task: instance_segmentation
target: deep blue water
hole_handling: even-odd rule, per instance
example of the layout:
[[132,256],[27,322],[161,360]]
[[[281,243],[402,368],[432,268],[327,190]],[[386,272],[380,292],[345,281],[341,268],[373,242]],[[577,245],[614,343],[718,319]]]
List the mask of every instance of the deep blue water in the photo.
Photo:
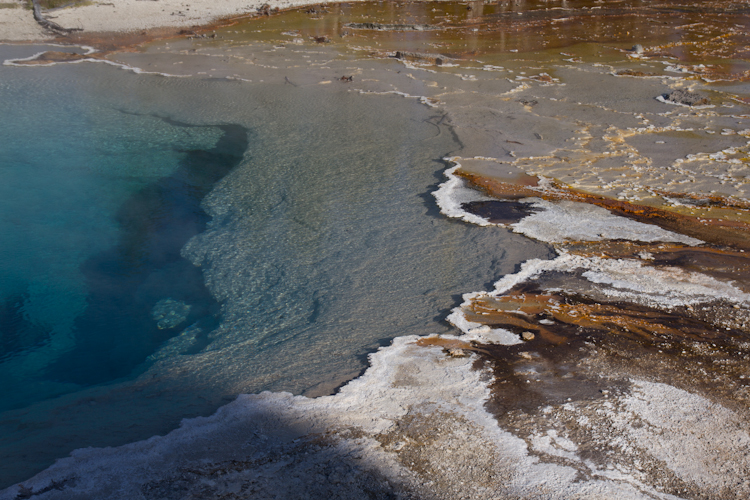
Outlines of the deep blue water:
[[0,251],[3,255],[0,270],[0,359],[5,370],[0,371],[0,410],[12,409],[68,391],[125,377],[162,343],[185,327],[158,328],[151,311],[160,298],[169,297],[192,305],[186,323],[216,321],[219,306],[205,288],[200,270],[179,255],[187,240],[203,230],[209,218],[199,205],[215,183],[240,163],[248,144],[248,131],[240,125],[194,126],[155,116],[122,112],[115,102],[99,99],[80,81],[62,79],[48,80],[26,68],[9,68],[3,72],[27,72],[20,78],[2,78],[0,169],[3,181],[0,187]]
[[[46,376],[57,381],[86,385],[99,384],[127,376],[165,341],[189,324],[210,330],[218,323],[219,305],[205,287],[201,270],[180,255],[181,248],[194,236],[202,232],[210,218],[199,205],[216,183],[241,162],[248,145],[248,131],[239,125],[221,125],[216,127],[222,134],[213,148],[185,150],[173,173],[141,188],[126,199],[113,216],[119,230],[117,244],[86,259],[80,267],[87,290],[86,309],[74,322],[75,346],[54,362],[46,371]],[[159,325],[152,315],[154,307],[164,296],[191,307],[180,323]],[[191,127],[168,119],[167,124],[177,127]]]

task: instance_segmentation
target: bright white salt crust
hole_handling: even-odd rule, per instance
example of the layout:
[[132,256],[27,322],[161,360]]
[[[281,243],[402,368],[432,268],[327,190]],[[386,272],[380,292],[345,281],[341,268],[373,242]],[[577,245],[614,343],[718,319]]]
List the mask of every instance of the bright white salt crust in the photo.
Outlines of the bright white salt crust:
[[518,273],[507,275],[496,282],[493,290],[468,293],[463,295],[463,303],[452,311],[447,320],[463,332],[472,336],[485,335],[488,341],[508,345],[520,342],[517,336],[503,329],[493,329],[488,326],[469,321],[463,312],[476,298],[501,296],[517,285],[534,280],[547,272],[578,273],[591,283],[592,290],[615,299],[653,307],[670,308],[680,306],[686,306],[723,299],[738,305],[750,306],[750,295],[729,283],[723,282],[701,273],[689,272],[677,267],[663,267],[657,268],[645,265],[642,261],[633,259],[611,259],[564,254],[552,260],[533,259],[524,263]]
[[[695,245],[703,243],[701,240],[662,229],[660,227],[631,220],[611,213],[605,209],[591,204],[568,201],[551,202],[537,198],[528,198],[521,200],[529,203],[539,211],[523,218],[520,222],[509,225],[513,231],[538,240],[550,243],[561,243],[567,241],[599,241],[611,239],[619,239],[648,242],[673,242]],[[501,225],[491,223],[488,219],[469,213],[460,206],[466,202],[495,200],[467,186],[465,181],[454,173],[462,167],[456,158],[445,158],[456,165],[443,172],[448,180],[440,185],[433,194],[442,213],[447,216],[482,226]]]
[[445,160],[453,162],[456,165],[444,171],[444,175],[449,179],[445,182],[440,184],[437,189],[433,194],[442,213],[448,217],[455,218],[471,223],[482,226],[487,226],[494,225],[485,218],[469,213],[460,206],[464,203],[490,200],[494,199],[481,194],[475,190],[468,187],[463,179],[454,174],[462,166],[453,158],[445,158]]
[[512,225],[513,231],[541,241],[556,243],[567,241],[598,241],[614,239],[648,242],[676,242],[691,245],[702,244],[701,240],[662,229],[657,226],[642,223],[612,214],[606,209],[593,205],[568,201],[551,202],[539,199],[529,199],[523,201],[533,201],[533,206],[541,210]]
[[[611,259],[563,254],[552,260],[533,259],[524,263],[518,273],[505,276],[495,283],[494,290],[469,293],[463,295],[464,302],[461,306],[466,306],[475,298],[485,296],[501,296],[517,285],[534,280],[547,272],[579,273],[593,285],[606,285],[596,288],[597,292],[606,294],[616,300],[625,300],[644,305],[667,308],[690,305],[723,299],[735,304],[746,306],[750,305],[750,295],[731,284],[700,273],[686,271],[676,267],[653,267],[645,265],[642,261],[633,259]],[[479,326],[466,320],[460,307],[457,307],[448,318],[454,325],[467,332]]]
[[[175,78],[185,78],[191,75],[177,75],[163,72],[151,71],[147,71],[137,67],[118,62],[105,59],[95,58],[86,58],[76,60],[56,62],[52,61],[35,65],[33,66],[46,67],[61,64],[96,63],[101,63],[115,66],[127,71],[131,71],[137,74],[149,74]],[[42,51],[25,58],[8,59],[3,61],[3,66],[10,66],[29,67],[23,62],[33,61],[37,59],[48,51]],[[82,55],[87,56],[98,51],[92,47],[84,45],[78,46],[85,51]],[[54,44],[46,44],[48,45],[57,46]]]
[[[671,498],[638,481],[637,471],[601,469],[577,456],[578,444],[549,430],[543,435],[529,436],[534,450],[565,458],[571,465],[546,463],[530,453],[525,441],[500,428],[483,406],[489,395],[489,372],[472,369],[473,358],[447,358],[439,347],[417,347],[417,336],[397,337],[391,345],[370,356],[371,366],[362,377],[346,385],[338,395],[310,399],[285,393],[244,394],[209,417],[187,420],[170,434],[116,448],[79,450],[23,484],[36,491],[72,477],[61,490],[52,489],[40,498],[69,500],[86,498],[133,499],[148,491],[203,488],[204,498],[215,498],[251,485],[256,497],[302,498],[306,494],[314,495],[326,457],[356,462],[348,482],[344,477],[335,489],[342,498],[356,498],[353,481],[367,470],[402,488],[414,488],[434,478],[409,469],[397,457],[399,450],[419,445],[422,459],[452,463],[467,459],[497,474],[494,482],[477,485],[467,484],[461,488],[474,488],[472,498],[493,498],[498,494],[536,498],[540,488],[556,492],[557,497]],[[698,479],[709,484],[721,484],[721,471],[715,460],[718,454],[737,458],[750,440],[745,432],[732,426],[739,419],[735,414],[700,397],[664,385],[637,382],[638,390],[620,401],[630,412],[626,417],[616,412],[600,412],[603,418],[643,445],[638,445],[687,480]],[[440,412],[440,420],[453,422],[438,435],[440,446],[428,442],[416,445],[405,440],[387,450],[377,439],[399,431],[398,422],[406,417],[427,419]],[[716,439],[701,418],[711,414],[711,428],[726,431],[718,451],[711,446]],[[685,438],[681,421],[683,414],[702,435]],[[0,500],[15,499],[17,487],[0,492]],[[650,427],[636,427],[630,423],[637,418],[647,421]],[[678,453],[685,446],[696,452],[696,456]],[[222,476],[211,475],[211,470],[225,470]],[[445,479],[460,482],[447,471]],[[585,480],[580,476],[580,467],[587,471]]]
[[546,272],[578,273],[591,283],[593,289],[616,300],[623,300],[647,306],[668,308],[698,304],[723,299],[735,304],[746,306],[750,305],[750,295],[731,284],[720,281],[704,274],[686,271],[677,267],[653,267],[645,265],[642,261],[633,259],[604,259],[597,257],[586,257],[565,253],[552,260],[533,259],[524,262],[519,272],[505,276],[496,282],[494,290],[468,293],[463,295],[463,303],[452,311],[447,320],[463,332],[472,335],[486,333],[495,343],[510,344],[520,342],[516,336],[502,329],[495,329],[467,320],[463,310],[476,298],[501,296],[517,285],[534,280]]
[[[699,396],[665,384],[637,381],[631,394],[622,400],[628,413],[621,415],[609,415],[617,427],[634,438],[654,457],[662,461],[684,481],[694,481],[717,488],[726,487],[727,483],[745,475],[747,465],[747,453],[740,450],[750,450],[750,436],[746,429],[746,422],[738,415],[724,407]],[[661,436],[649,432],[649,428],[661,430]],[[646,426],[633,425],[638,421],[644,422]]]
[[479,342],[507,345],[512,345],[522,343],[521,339],[515,334],[507,330],[500,328],[491,328],[490,326],[470,321],[465,317],[460,310],[454,310],[446,319],[452,324],[461,330],[465,335],[460,338],[463,340],[475,340]]

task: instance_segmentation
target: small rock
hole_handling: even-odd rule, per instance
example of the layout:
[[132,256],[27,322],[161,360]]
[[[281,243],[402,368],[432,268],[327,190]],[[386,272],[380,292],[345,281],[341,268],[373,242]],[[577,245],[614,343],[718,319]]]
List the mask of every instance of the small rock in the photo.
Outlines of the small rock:
[[642,54],[644,51],[643,45],[637,44],[632,47],[631,51],[637,54]]
[[468,355],[463,349],[459,348],[448,348],[450,349],[446,349],[447,354],[452,357],[460,358],[467,357]]
[[685,90],[675,90],[675,91],[662,95],[662,98],[667,101],[690,106],[703,105],[709,104],[709,100],[701,95]]
[[157,323],[158,329],[165,329],[174,328],[186,320],[190,312],[191,306],[181,301],[170,298],[166,298],[159,301],[154,307],[152,311],[152,317]]
[[534,339],[535,338],[535,334],[532,332],[528,331],[524,331],[523,333],[522,331],[521,338],[525,341],[530,341]]

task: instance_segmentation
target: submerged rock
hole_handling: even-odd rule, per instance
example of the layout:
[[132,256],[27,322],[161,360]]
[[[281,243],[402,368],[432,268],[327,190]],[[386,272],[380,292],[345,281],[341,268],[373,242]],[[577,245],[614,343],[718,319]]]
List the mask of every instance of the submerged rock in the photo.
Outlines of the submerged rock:
[[152,318],[156,321],[159,329],[165,329],[174,328],[186,320],[190,312],[191,306],[183,302],[170,298],[159,300],[152,310]]
[[439,27],[426,24],[386,24],[367,22],[363,23],[347,23],[345,26],[352,29],[372,30],[383,31],[425,31],[442,29]]
[[428,54],[398,51],[392,56],[397,59],[424,64],[433,64],[441,67],[446,61],[446,57],[439,54]]

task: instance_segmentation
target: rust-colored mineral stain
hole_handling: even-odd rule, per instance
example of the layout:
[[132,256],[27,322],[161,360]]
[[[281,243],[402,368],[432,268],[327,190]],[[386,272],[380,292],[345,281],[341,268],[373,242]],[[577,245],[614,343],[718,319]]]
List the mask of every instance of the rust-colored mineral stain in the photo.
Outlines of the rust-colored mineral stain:
[[[566,200],[592,204],[637,221],[656,225],[664,229],[696,238],[711,244],[746,250],[750,249],[750,223],[740,221],[693,217],[663,208],[632,203],[572,189],[557,183],[550,187],[543,187],[528,185],[518,185],[459,170],[455,173],[468,181],[472,187],[494,198],[516,200],[529,197],[537,197],[551,201]],[[745,209],[745,203],[738,201],[731,201],[713,196],[715,204],[726,203],[739,209]]]
[[[129,46],[171,36],[191,36],[215,29],[221,44],[250,41],[289,42],[285,33],[296,32],[302,41],[323,40],[345,51],[369,50],[374,57],[392,56],[398,51],[404,59],[437,66],[450,59],[473,63],[480,57],[484,64],[502,63],[510,53],[549,52],[584,43],[608,44],[607,51],[620,44],[625,50],[637,42],[646,46],[645,56],[664,55],[685,62],[705,62],[707,56],[717,63],[698,68],[711,78],[720,79],[746,78],[750,67],[739,67],[737,63],[747,57],[748,31],[735,26],[729,34],[726,30],[727,15],[746,16],[746,11],[730,0],[705,2],[666,1],[656,6],[633,0],[603,4],[594,0],[567,1],[559,8],[551,8],[546,0],[531,0],[520,3],[502,1],[494,3],[473,2],[469,4],[458,2],[362,2],[309,6],[277,12],[262,9],[250,14],[218,21],[210,27],[154,30],[119,35],[115,37],[85,33],[76,34],[72,39],[107,49]],[[544,83],[555,82],[553,76],[543,73],[529,78]]]
[[452,339],[440,337],[424,337],[419,339],[415,342],[417,346],[426,347],[435,346],[450,349],[464,349],[471,350],[475,346],[468,342],[456,339]]
[[95,57],[80,54],[76,53],[56,51],[48,51],[40,54],[33,59],[15,61],[14,64],[19,65],[29,65],[27,66],[41,65],[59,62],[69,62],[87,59],[91,59]]
[[[92,32],[87,31],[75,32],[63,39],[67,43],[90,46],[95,48],[99,51],[97,55],[102,56],[115,51],[122,52],[132,52],[139,51],[143,45],[157,41],[183,36],[186,31],[184,28],[171,27],[173,28],[154,28],[138,31],[112,32]],[[212,29],[210,25],[195,29],[201,31]]]
[[[618,331],[638,325],[641,330],[637,334],[623,335],[606,328],[559,322],[553,327],[558,335],[567,339],[565,343],[551,343],[543,339],[530,343],[509,346],[488,344],[480,346],[478,366],[488,366],[493,372],[492,395],[487,404],[488,410],[495,414],[502,426],[511,430],[519,425],[515,417],[537,415],[547,406],[603,398],[624,390],[632,378],[646,378],[721,399],[728,407],[737,404],[738,395],[742,398],[746,370],[748,332],[733,330],[721,335],[703,336],[699,330],[714,331],[708,324],[700,325],[701,321],[656,311],[640,311],[648,313],[639,322],[627,324],[607,319]],[[684,335],[681,327],[695,327],[693,335]],[[655,329],[650,326],[652,320],[660,325]],[[619,314],[615,307],[610,313]],[[669,321],[676,321],[671,327]]]
[[[579,295],[538,289],[532,284],[518,285],[501,297],[481,296],[462,309],[469,320],[519,333],[529,330],[537,335],[534,341],[510,346],[490,344],[478,344],[479,365],[488,365],[494,372],[493,395],[487,406],[502,422],[510,412],[519,411],[533,414],[546,405],[603,397],[608,392],[617,392],[620,383],[613,372],[603,380],[596,371],[604,366],[622,373],[622,384],[633,376],[643,376],[693,390],[699,386],[713,394],[731,395],[733,390],[727,384],[745,370],[744,354],[750,334],[746,321],[730,318],[738,311],[728,304],[714,303],[701,308],[679,307],[667,311],[625,302],[597,303]],[[723,326],[734,320],[736,327]]]
[[562,245],[566,251],[572,254],[588,257],[595,257],[615,259],[644,259],[645,264],[653,266],[670,266],[704,274],[725,281],[732,281],[735,286],[750,294],[750,252],[745,252],[728,248],[702,246],[698,247],[691,247],[686,245],[670,243],[647,243],[628,241],[601,241],[599,242],[573,242]]
[[[704,341],[722,336],[727,331],[726,327],[720,329],[720,318],[700,317],[689,308],[679,308],[668,311],[626,302],[595,302],[580,296],[562,293],[546,293],[528,290],[534,286],[524,285],[520,291],[516,289],[498,297],[486,295],[477,297],[462,308],[468,320],[494,327],[501,327],[517,333],[528,331],[538,334],[550,344],[559,345],[566,342],[580,329],[648,341],[660,336],[668,336],[687,340]],[[715,311],[721,311],[723,306],[714,306]]]
[[452,357],[458,357],[460,358],[469,356],[470,353],[479,353],[483,352],[487,354],[486,350],[484,350],[475,342],[467,342],[462,340],[439,337],[422,337],[415,342],[415,344],[421,347],[442,347],[445,354]]
[[699,207],[718,208],[728,208],[746,210],[750,210],[750,204],[746,201],[713,194],[677,193],[655,188],[653,192],[661,196],[693,202]]
[[[566,251],[572,254],[588,257],[595,257],[617,259],[627,258],[634,259],[645,259],[646,263],[651,262],[654,255],[685,250],[702,251],[712,251],[713,249],[701,247],[700,248],[688,247],[687,245],[676,243],[652,243],[623,240],[601,240],[603,241],[585,242],[569,242],[561,245]],[[715,250],[719,252],[730,254],[733,252],[727,251]],[[738,255],[744,255],[739,252]]]
[[[637,42],[645,47],[644,56],[653,57],[659,55],[676,59],[684,63],[696,63],[695,71],[708,79],[745,81],[750,73],[750,66],[744,63],[750,55],[750,38],[747,27],[738,21],[747,17],[747,7],[731,0],[704,2],[670,0],[654,5],[635,0],[602,3],[595,0],[571,0],[551,8],[547,0],[526,0],[522,3],[505,1],[491,3],[475,2],[468,4],[460,2],[363,2],[308,6],[280,11],[266,9],[218,20],[205,26],[161,28],[119,33],[76,32],[61,41],[90,45],[102,51],[137,50],[144,44],[157,40],[177,37],[201,38],[200,43],[220,43],[226,45],[246,41],[289,42],[285,34],[295,30],[303,41],[324,39],[344,51],[368,49],[374,57],[391,56],[399,50],[402,54],[426,54],[426,62],[438,66],[448,58],[473,63],[480,57],[484,64],[503,64],[510,53],[549,52],[587,43],[599,44],[621,58],[619,50],[628,49]],[[530,78],[550,84],[555,79],[545,73]],[[732,15],[735,19],[730,30],[726,29]]]
[[656,73],[646,72],[628,69],[616,71],[616,75],[620,76],[649,77],[654,76],[658,76]]

